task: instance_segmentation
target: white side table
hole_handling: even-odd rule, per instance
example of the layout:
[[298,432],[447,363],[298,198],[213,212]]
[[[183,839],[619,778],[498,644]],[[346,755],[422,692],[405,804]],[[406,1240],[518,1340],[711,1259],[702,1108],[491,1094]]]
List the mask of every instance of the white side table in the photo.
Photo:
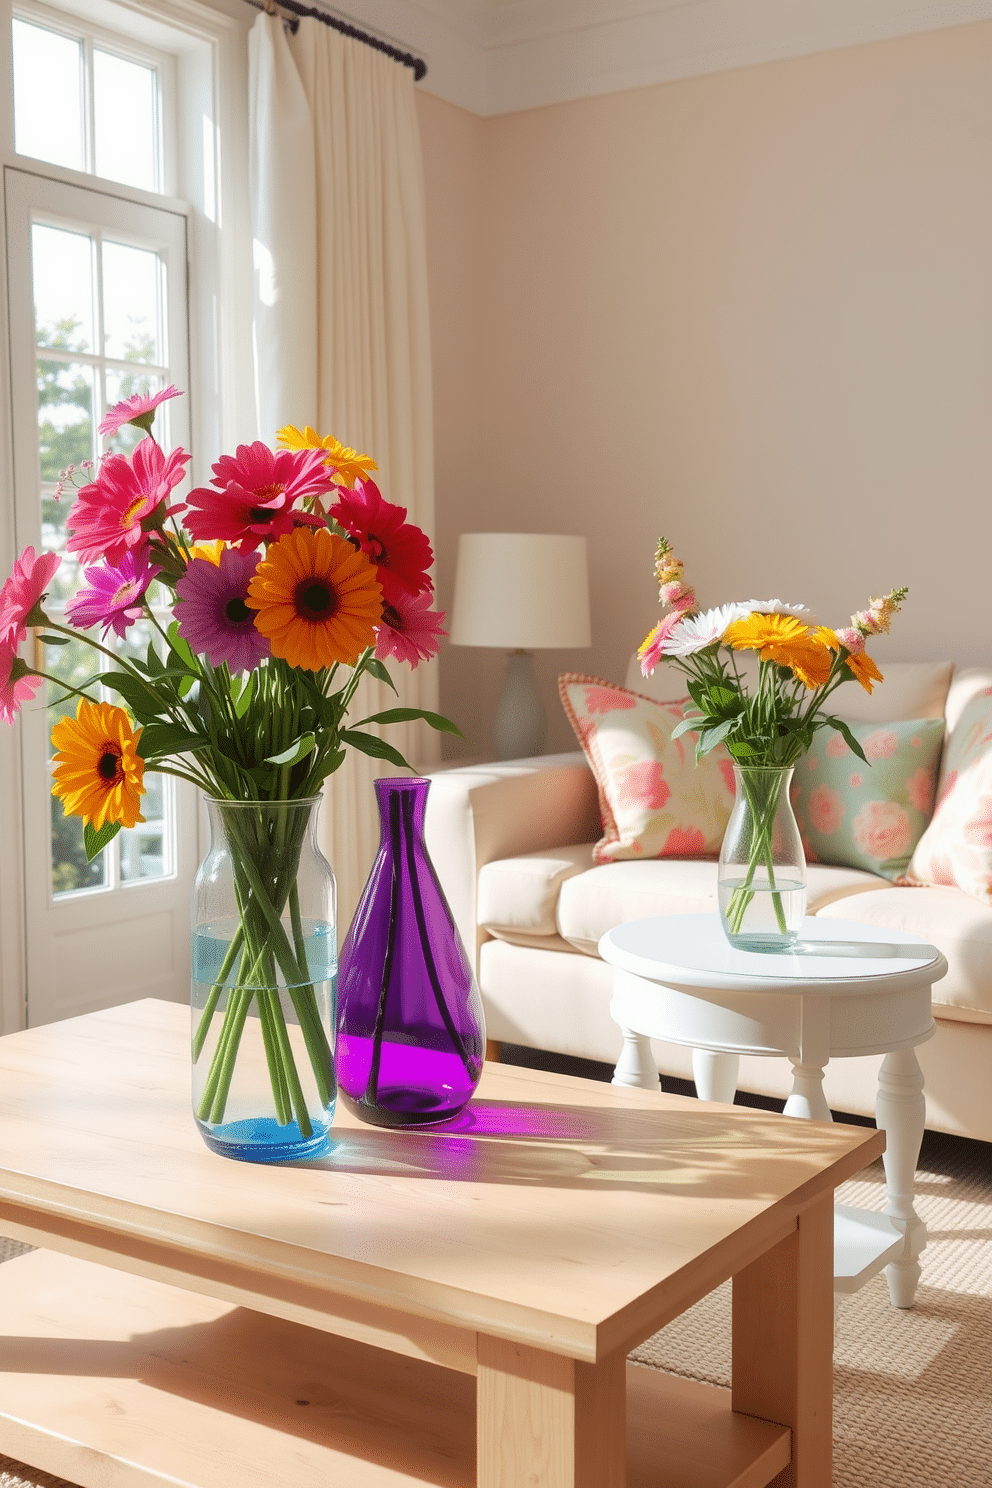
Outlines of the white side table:
[[924,1080],[913,1048],[932,1036],[931,985],[948,971],[943,954],[922,939],[853,922],[806,918],[796,951],[763,954],[732,949],[714,913],[649,918],[616,927],[601,938],[598,952],[614,968],[611,1013],[625,1039],[612,1083],[655,1090],[661,1086],[650,1045],[651,1037],[692,1047],[696,1090],[701,1099],[733,1103],[740,1055],[789,1056],[795,1073],[785,1115],[831,1121],[822,1086],[824,1068],[831,1058],[882,1054],[875,1122],[886,1134],[885,1165],[887,1202],[882,1215],[838,1205],[835,1229],[835,1288],[852,1292],[884,1266],[893,1306],[912,1307],[920,1274],[919,1256],[926,1244],[926,1228],[913,1207],[915,1174],[925,1123]]

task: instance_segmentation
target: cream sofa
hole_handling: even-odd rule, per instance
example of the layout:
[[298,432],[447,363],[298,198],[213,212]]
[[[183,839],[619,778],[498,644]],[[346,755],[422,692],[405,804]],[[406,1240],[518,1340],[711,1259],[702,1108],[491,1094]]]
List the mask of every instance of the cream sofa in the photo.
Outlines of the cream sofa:
[[[601,935],[614,924],[650,916],[716,910],[716,863],[684,859],[593,863],[592,847],[602,833],[594,778],[581,752],[438,771],[433,777],[426,820],[428,846],[466,946],[475,953],[490,1039],[614,1063],[620,1052],[621,1034],[610,1018],[611,972],[596,951]],[[925,1076],[929,1128],[992,1142],[992,909],[952,887],[900,887],[862,870],[810,864],[808,913],[916,933],[940,947],[950,970],[932,989],[936,1036],[916,1050]],[[850,719],[878,722],[943,715],[951,732],[968,700],[992,685],[992,671],[941,664],[889,663],[885,683],[870,697],[853,684],[836,694],[837,712]],[[834,1060],[827,1069],[824,1089],[832,1109],[873,1115],[879,1057]],[[785,1058],[741,1058],[739,1089],[784,1098],[791,1088],[791,1067]],[[680,695],[680,675],[661,666],[649,682],[641,678],[633,661],[626,685],[666,701]],[[654,1040],[653,1047],[661,1074],[691,1080],[691,1049]]]

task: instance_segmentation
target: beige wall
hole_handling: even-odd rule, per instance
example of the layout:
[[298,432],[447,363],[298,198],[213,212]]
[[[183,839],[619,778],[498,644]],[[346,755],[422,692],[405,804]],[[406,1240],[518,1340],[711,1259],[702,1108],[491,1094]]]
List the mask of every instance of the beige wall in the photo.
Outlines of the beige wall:
[[[988,661],[992,374],[992,88],[992,25],[983,23],[484,120],[421,96],[430,213],[437,425],[439,592],[448,601],[456,532],[488,529],[581,532],[590,538],[595,643],[589,652],[539,656],[557,748],[571,743],[552,685],[566,665],[618,678],[630,652],[657,617],[650,558],[659,531],[674,541],[705,604],[766,594],[806,600],[830,624],[898,582],[913,593],[879,656]],[[495,655],[449,647],[442,661],[442,704],[484,754],[498,675]]]

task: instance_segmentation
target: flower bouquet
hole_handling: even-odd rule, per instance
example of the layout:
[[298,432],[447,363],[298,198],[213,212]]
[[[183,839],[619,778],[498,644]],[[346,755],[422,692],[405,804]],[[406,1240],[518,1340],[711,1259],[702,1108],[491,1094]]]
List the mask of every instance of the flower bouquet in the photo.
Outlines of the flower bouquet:
[[[175,496],[190,456],[179,448],[166,455],[151,433],[157,405],[179,393],[172,386],[153,396],[132,398],[112,409],[99,427],[106,436],[131,423],[145,434],[130,454],[106,453],[88,483],[80,485],[67,521],[67,551],[83,568],[83,584],[65,608],[69,627],[53,621],[43,604],[61,557],[25,548],[0,593],[0,715],[9,723],[46,678],[78,699],[75,715],[55,723],[54,790],[66,813],[83,818],[85,851],[91,859],[121,830],[140,822],[145,770],[171,775],[200,787],[211,805],[215,850],[203,867],[215,918],[194,928],[194,1104],[207,1144],[246,1157],[295,1155],[323,1144],[333,1111],[335,1084],[329,1033],[334,966],[333,880],[316,851],[311,828],[320,786],[353,748],[401,767],[408,762],[369,727],[422,719],[436,729],[458,732],[446,719],[418,708],[396,707],[351,722],[346,716],[364,673],[393,686],[384,662],[393,657],[414,666],[437,653],[444,615],[432,609],[431,548],[427,536],[381,495],[370,475],[375,461],[309,429],[283,428],[277,452],[258,441],[216,461],[211,484]],[[77,688],[32,666],[17,653],[32,627],[45,645],[65,644],[80,633],[105,663]],[[250,1011],[269,1090],[269,1114],[227,1110]],[[158,635],[143,657],[110,648],[140,618]],[[106,701],[95,688],[118,695],[124,706]],[[227,872],[226,908],[217,878]],[[163,626],[155,614],[165,608],[173,617]]]
[[[642,673],[648,677],[662,660],[685,673],[690,702],[672,737],[694,732],[698,759],[723,743],[734,765],[737,800],[720,855],[718,890],[721,917],[730,942],[744,949],[781,949],[795,943],[797,926],[805,911],[805,858],[787,794],[793,765],[809,748],[816,730],[826,726],[838,731],[855,754],[869,763],[846,722],[825,710],[827,700],[842,683],[855,679],[870,693],[883,676],[865,649],[872,636],[887,632],[908,591],[898,587],[853,616],[849,625],[836,630],[814,623],[807,608],[775,600],[734,602],[700,612],[694,589],[685,581],[683,564],[663,537],[656,550],[655,567],[660,599],[671,611],[648,635],[638,651]],[[742,654],[750,652],[758,656],[756,683],[741,675]]]

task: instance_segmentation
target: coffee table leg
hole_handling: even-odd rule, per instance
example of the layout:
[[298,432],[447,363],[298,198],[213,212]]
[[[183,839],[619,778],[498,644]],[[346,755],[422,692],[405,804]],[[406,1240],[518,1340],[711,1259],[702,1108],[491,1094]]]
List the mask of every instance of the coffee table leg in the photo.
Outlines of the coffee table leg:
[[830,1488],[832,1480],[833,1195],[825,1195],[800,1214],[797,1229],[733,1278],[732,1409],[790,1426],[792,1433],[792,1463],[774,1478],[771,1488]]
[[902,1257],[885,1268],[891,1302],[894,1307],[907,1308],[913,1305],[921,1270],[918,1258],[927,1242],[927,1228],[914,1209],[915,1176],[925,1125],[924,1079],[913,1048],[889,1053],[884,1057],[879,1074],[879,1085],[876,1101],[876,1125],[886,1132],[886,1148],[883,1158],[886,1176],[887,1201],[884,1212],[896,1230],[904,1235],[904,1251]]
[[699,1048],[694,1048],[692,1055],[692,1067],[697,1099],[733,1105],[736,1094],[739,1070],[739,1055]]
[[626,1360],[621,1350],[592,1366],[530,1347],[479,1334],[477,1350],[477,1488],[609,1488],[626,1488]]
[[618,1086],[644,1089],[658,1092],[662,1089],[659,1074],[654,1058],[649,1037],[621,1026],[623,1042],[621,1052],[615,1067],[611,1083]]

